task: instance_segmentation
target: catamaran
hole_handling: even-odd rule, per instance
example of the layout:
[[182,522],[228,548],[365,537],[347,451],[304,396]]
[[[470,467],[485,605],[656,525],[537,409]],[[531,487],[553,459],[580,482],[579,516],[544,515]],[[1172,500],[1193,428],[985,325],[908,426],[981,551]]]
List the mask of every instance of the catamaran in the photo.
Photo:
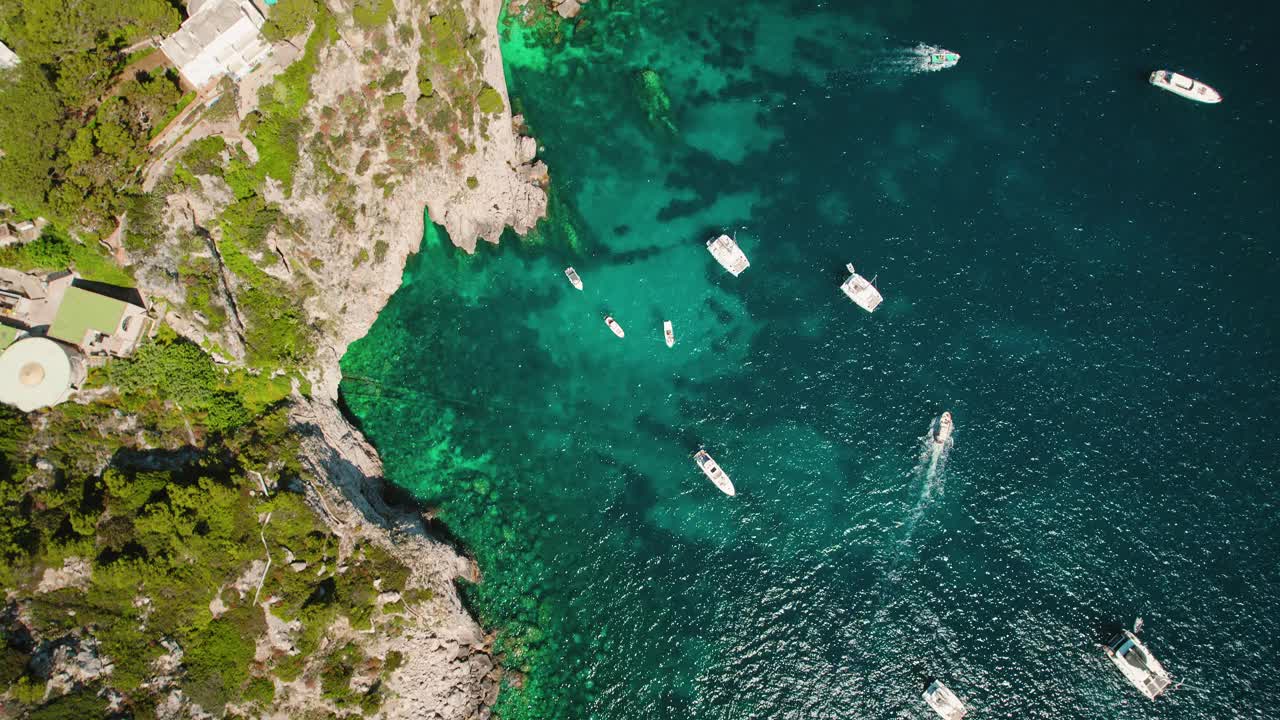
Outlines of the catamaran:
[[1223,99],[1220,93],[1211,87],[1193,79],[1175,72],[1164,70],[1156,70],[1150,76],[1150,83],[1157,87],[1194,101],[1211,104],[1220,103]]
[[611,329],[614,334],[620,338],[622,338],[626,335],[620,325],[610,316],[605,316],[605,324]]
[[960,720],[967,714],[968,710],[961,700],[944,684],[939,680],[935,680],[923,693],[923,697],[927,704],[939,714],[945,720]]
[[941,417],[934,435],[934,442],[938,445],[944,445],[950,439],[954,426],[952,415],[949,411],[945,411]]
[[[1145,696],[1153,700],[1166,690],[1172,681],[1168,673],[1133,632],[1123,629],[1108,642],[1104,649],[1106,653],[1127,679]],[[1135,629],[1141,629],[1141,618],[1135,625]]]
[[704,450],[699,450],[694,457],[695,461],[707,477],[722,492],[730,496],[734,496],[736,492],[731,480],[723,471],[709,454]]
[[572,285],[579,290],[583,290],[583,284],[581,279],[575,269],[570,266],[565,269],[565,273]]
[[869,281],[856,273],[853,265],[850,263],[845,266],[851,275],[841,286],[841,290],[856,304],[869,312],[873,312],[882,302],[882,296],[874,286],[873,281]]
[[666,345],[670,348],[673,347],[675,341],[672,322],[668,320],[669,321],[664,321],[664,336]]
[[735,239],[723,234],[717,237],[707,241],[706,245],[708,250],[719,263],[735,277],[747,268],[750,264],[746,256],[736,243]]

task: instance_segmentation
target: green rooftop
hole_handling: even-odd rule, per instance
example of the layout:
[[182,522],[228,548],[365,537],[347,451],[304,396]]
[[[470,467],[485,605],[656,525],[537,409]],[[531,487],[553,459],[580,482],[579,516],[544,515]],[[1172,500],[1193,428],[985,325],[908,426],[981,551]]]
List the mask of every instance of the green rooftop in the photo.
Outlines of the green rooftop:
[[125,311],[126,303],[116,299],[91,292],[72,285],[67,289],[48,334],[50,337],[76,345],[83,343],[87,331],[93,330],[106,335],[114,334],[118,328]]
[[0,350],[7,348],[15,339],[21,331],[19,329],[6,325],[0,324]]

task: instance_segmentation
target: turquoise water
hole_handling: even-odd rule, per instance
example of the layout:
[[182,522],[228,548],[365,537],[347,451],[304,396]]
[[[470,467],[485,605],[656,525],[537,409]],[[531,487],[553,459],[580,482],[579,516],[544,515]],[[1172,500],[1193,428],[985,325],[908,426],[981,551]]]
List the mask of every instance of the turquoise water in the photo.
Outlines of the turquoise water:
[[[1264,718],[1278,702],[1277,449],[1268,422],[1277,409],[1276,100],[1268,75],[1263,11],[1174,3],[1132,12],[1094,1],[1045,10],[1013,3],[808,4],[597,0],[559,37],[511,26],[503,43],[512,93],[539,138],[554,179],[552,214],[533,238],[460,255],[433,226],[376,326],[344,358],[344,399],[384,455],[389,477],[421,498],[479,561],[486,578],[466,594],[487,622],[502,628],[507,665],[529,674],[500,700],[504,718],[931,718],[918,695],[933,677],[943,678],[983,718]],[[1183,686],[1153,705],[1125,683],[1097,645],[1140,614],[1146,641]],[[1148,87],[1145,73],[1161,65],[1185,70],[1217,86],[1228,102],[1201,107]],[[870,316],[839,294],[846,261],[877,278],[886,303]],[[719,230],[734,231],[753,265],[736,280],[712,261],[702,242]],[[961,53],[956,69],[918,74],[902,58],[919,41]],[[729,499],[702,478],[689,455],[705,444],[740,491]],[[953,446],[935,456],[926,434],[944,409],[957,419]],[[586,291],[574,291],[561,272],[570,263],[582,274]],[[662,344],[662,320],[674,321],[676,347]],[[603,325],[611,313],[628,332],[620,341]]]

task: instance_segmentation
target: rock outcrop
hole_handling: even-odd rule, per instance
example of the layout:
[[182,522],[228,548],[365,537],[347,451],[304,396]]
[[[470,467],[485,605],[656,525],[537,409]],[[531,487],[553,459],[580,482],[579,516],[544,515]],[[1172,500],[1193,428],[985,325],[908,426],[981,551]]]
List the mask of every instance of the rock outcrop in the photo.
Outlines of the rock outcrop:
[[[536,161],[537,141],[520,135],[521,119],[512,117],[496,30],[503,0],[461,0],[480,76],[469,88],[482,84],[498,92],[503,107],[482,111],[464,105],[475,121],[441,127],[419,100],[447,90],[420,83],[417,71],[431,18],[460,0],[395,0],[394,17],[382,28],[358,27],[351,19],[352,0],[325,0],[338,22],[337,38],[320,50],[304,114],[300,156],[289,189],[270,178],[262,190],[264,199],[278,205],[285,221],[269,234],[264,247],[245,252],[263,271],[297,289],[316,332],[316,355],[307,373],[313,389],[308,397],[294,396],[291,419],[302,438],[301,462],[316,481],[307,483],[308,498],[344,543],[375,542],[394,552],[414,571],[410,587],[429,590],[429,599],[398,638],[360,637],[370,658],[396,648],[405,663],[385,680],[388,696],[380,717],[461,720],[488,717],[502,677],[481,628],[464,608],[453,583],[458,577],[476,578],[476,568],[455,549],[431,537],[416,512],[385,503],[383,470],[376,452],[338,410],[339,361],[348,346],[365,334],[400,283],[406,259],[420,247],[427,218],[443,226],[456,246],[473,253],[478,240],[496,243],[506,227],[525,234],[546,213],[546,166]],[[169,325],[228,362],[244,361],[243,321],[235,306],[238,283],[218,253],[222,233],[216,218],[234,199],[223,180],[202,174],[199,185],[170,194],[165,211],[167,238],[136,266],[140,286],[154,300],[169,299]],[[179,269],[194,259],[207,266],[208,306],[227,314],[215,333],[200,314],[183,309],[188,292]],[[314,684],[292,681],[274,717],[294,716],[326,707]],[[236,119],[195,125],[181,142],[186,146],[209,134],[219,134],[233,148],[251,151]],[[283,72],[285,63],[250,76],[251,96],[242,83],[238,113],[243,118],[260,88],[270,87],[270,72]],[[171,149],[147,173],[153,184],[181,154]],[[432,161],[422,159],[424,146],[443,148]],[[288,57],[298,57],[297,38]]]

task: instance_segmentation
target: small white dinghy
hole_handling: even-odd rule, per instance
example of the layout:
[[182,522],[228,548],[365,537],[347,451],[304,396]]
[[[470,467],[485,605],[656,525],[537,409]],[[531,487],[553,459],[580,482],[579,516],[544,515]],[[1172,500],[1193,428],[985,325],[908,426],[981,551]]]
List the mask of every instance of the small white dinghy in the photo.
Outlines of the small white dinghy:
[[666,345],[670,348],[673,347],[675,341],[672,322],[668,320],[669,321],[664,321],[664,336]]
[[869,312],[873,312],[881,303],[883,299],[879,291],[874,287],[873,282],[856,273],[853,265],[850,263],[845,266],[851,275],[841,286],[841,290],[856,304]]
[[727,495],[734,496],[736,491],[730,479],[706,451],[700,449],[694,456],[695,461],[707,477],[720,490]]
[[583,284],[581,279],[575,269],[570,266],[565,269],[565,273],[572,285],[579,290],[583,290]]
[[605,324],[611,329],[614,334],[620,338],[625,337],[625,333],[619,324],[610,316],[605,316]]
[[1203,103],[1214,104],[1220,103],[1223,99],[1220,93],[1210,86],[1188,77],[1175,72],[1164,70],[1156,70],[1150,76],[1150,83],[1155,86],[1191,100]]
[[967,714],[968,710],[960,699],[944,684],[940,680],[935,680],[923,694],[924,701],[932,708],[945,720],[961,720]]

